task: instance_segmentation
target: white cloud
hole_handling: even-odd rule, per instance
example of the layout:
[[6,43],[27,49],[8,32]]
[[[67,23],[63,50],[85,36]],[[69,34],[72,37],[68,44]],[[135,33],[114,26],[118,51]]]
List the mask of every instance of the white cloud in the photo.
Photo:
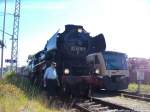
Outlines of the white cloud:
[[[149,34],[150,24],[150,11],[149,6],[150,4],[148,4],[144,1],[138,0],[102,0],[101,5],[102,14],[93,14],[89,15],[87,19],[81,19],[80,17],[80,23],[84,22],[85,25],[86,23],[87,31],[89,31],[94,35],[100,33],[104,33],[105,38],[107,43],[107,50],[113,50],[127,53],[129,56],[150,57],[150,53],[146,50],[150,49],[149,42],[150,32]],[[91,10],[94,11],[94,10],[95,9]]]

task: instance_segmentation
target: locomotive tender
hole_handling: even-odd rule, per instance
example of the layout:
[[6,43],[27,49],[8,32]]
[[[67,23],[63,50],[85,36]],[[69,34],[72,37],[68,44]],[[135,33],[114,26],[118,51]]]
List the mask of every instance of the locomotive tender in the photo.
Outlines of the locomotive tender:
[[81,26],[77,25],[66,25],[65,27],[65,31],[62,33],[56,32],[47,42],[44,49],[33,56],[33,58],[30,62],[29,66],[31,75],[33,80],[40,81],[42,81],[43,75],[45,69],[45,65],[47,61],[55,61],[57,65],[56,69],[57,71],[58,77],[61,83],[62,90],[67,94],[88,94],[91,88],[97,88],[102,89],[115,90],[126,89],[128,85],[128,78],[129,76],[127,60],[127,56],[123,53],[109,51],[105,51],[106,47],[106,43],[103,34],[100,34],[94,37],[90,36],[88,32],[84,30],[85,29]]

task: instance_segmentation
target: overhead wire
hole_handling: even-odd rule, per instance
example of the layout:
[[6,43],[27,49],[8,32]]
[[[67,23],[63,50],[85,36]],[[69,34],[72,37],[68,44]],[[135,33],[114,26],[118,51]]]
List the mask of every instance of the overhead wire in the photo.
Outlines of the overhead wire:
[[[0,16],[4,16],[4,12],[0,12]],[[15,15],[11,13],[6,13],[6,15],[13,15],[11,16]]]

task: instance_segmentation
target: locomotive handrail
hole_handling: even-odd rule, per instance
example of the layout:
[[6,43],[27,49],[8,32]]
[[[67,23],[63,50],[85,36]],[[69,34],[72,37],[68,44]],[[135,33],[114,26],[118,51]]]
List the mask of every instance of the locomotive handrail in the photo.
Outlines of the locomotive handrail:
[[46,62],[44,59],[43,61],[42,61],[34,66],[34,67],[38,67],[37,66],[42,64]]

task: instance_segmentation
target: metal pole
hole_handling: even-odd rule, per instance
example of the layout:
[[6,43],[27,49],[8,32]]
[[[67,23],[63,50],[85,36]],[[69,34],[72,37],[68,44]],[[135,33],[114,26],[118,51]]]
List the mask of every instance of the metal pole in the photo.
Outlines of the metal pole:
[[14,21],[13,30],[12,42],[11,57],[11,68],[13,72],[14,70],[17,74],[17,70],[18,58],[18,40],[19,30],[19,26],[20,12],[20,4],[21,0],[16,0],[15,5]]
[[140,94],[140,90],[141,80],[138,80],[138,86],[137,93]]
[[[3,28],[2,39],[2,43],[4,43],[4,39],[5,27],[5,23],[6,9],[6,0],[4,0],[4,13],[3,24]],[[4,77],[3,76],[3,58],[4,50],[4,46],[0,46],[2,47],[1,54],[1,73],[0,78]]]

